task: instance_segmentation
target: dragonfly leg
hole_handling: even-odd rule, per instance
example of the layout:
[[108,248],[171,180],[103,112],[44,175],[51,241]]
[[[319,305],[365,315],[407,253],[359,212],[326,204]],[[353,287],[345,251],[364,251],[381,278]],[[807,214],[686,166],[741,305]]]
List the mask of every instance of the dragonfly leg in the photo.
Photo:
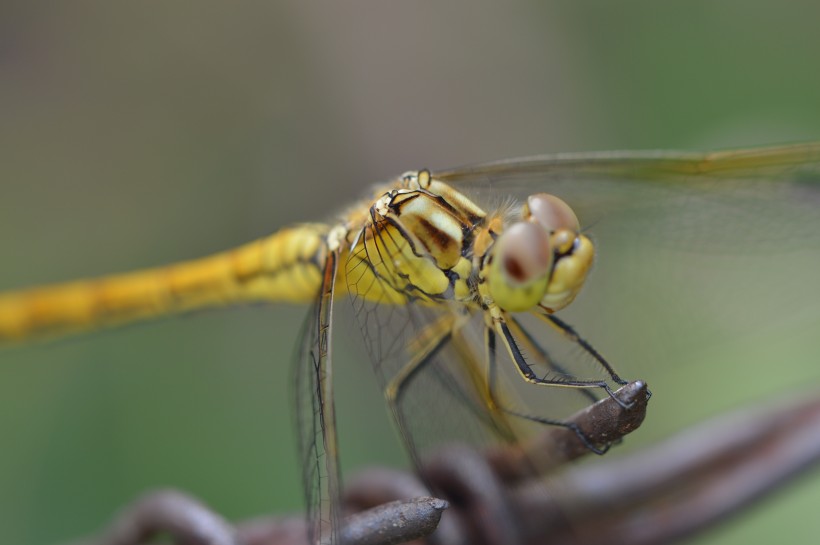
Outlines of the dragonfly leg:
[[485,328],[485,339],[488,365],[487,384],[487,398],[488,404],[493,411],[499,411],[512,416],[546,425],[561,427],[571,430],[589,451],[599,455],[605,454],[610,448],[609,443],[599,447],[591,441],[576,423],[553,419],[528,414],[516,409],[504,406],[499,400],[495,391],[496,359],[496,334],[491,328]]
[[428,364],[433,361],[437,352],[452,336],[452,324],[440,328],[436,328],[439,332],[427,337],[416,352],[413,358],[402,367],[399,371],[388,383],[384,390],[384,394],[400,432],[408,444],[412,444],[412,438],[406,427],[400,408],[401,398],[414,377]]
[[535,313],[536,316],[547,323],[555,329],[563,336],[580,347],[601,365],[605,371],[609,374],[613,381],[620,385],[624,385],[629,382],[620,377],[602,355],[584,339],[568,324],[552,314]]
[[[562,365],[553,359],[545,348],[526,330],[521,323],[512,316],[507,316],[507,323],[516,339],[522,344],[525,350],[534,355],[550,369],[560,374],[567,376],[572,376]],[[594,402],[598,401],[598,397],[588,388],[581,388],[580,391],[590,402]]]
[[[629,409],[631,405],[620,400],[606,381],[602,380],[591,380],[553,379],[546,377],[538,377],[531,367],[526,361],[507,323],[504,318],[494,318],[493,320],[496,332],[502,340],[523,379],[533,384],[578,388],[601,388],[620,405],[625,409]],[[582,339],[567,325],[562,322],[558,321],[561,326],[555,324],[551,321],[554,317],[550,316],[543,318],[563,331],[566,336],[581,346],[599,362],[607,371],[615,382],[622,385],[628,383],[620,378],[606,361],[587,343]]]

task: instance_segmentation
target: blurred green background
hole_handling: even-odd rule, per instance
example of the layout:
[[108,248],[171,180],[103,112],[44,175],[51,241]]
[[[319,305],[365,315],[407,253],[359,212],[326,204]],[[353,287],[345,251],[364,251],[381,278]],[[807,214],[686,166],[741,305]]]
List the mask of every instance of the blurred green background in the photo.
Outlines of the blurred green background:
[[[288,223],[326,218],[370,184],[412,168],[441,167],[535,153],[620,148],[690,148],[733,147],[820,137],[819,4],[808,1],[572,2],[209,2],[4,2],[0,7],[0,290],[143,267],[212,253],[269,233]],[[0,353],[0,542],[39,545],[59,542],[95,532],[122,505],[151,487],[176,487],[189,491],[232,519],[300,510],[301,496],[289,409],[289,365],[292,345],[306,309],[286,306],[210,312]],[[673,386],[689,372],[683,365],[633,371],[620,367],[625,375],[646,377],[656,392],[647,425],[625,447],[645,444],[735,404],[820,379],[812,367],[745,377],[736,395],[720,393],[694,403]],[[346,469],[376,463],[405,464],[366,362],[337,362],[343,460]],[[701,543],[767,543],[777,538],[817,535],[820,480],[815,476],[700,539]]]

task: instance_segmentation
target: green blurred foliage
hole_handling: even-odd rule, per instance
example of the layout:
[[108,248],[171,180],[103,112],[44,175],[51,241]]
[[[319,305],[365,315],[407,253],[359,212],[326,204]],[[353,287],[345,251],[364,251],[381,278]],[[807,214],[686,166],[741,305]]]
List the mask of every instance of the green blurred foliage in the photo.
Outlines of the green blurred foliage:
[[[820,5],[813,2],[697,2],[478,3],[286,2],[3,3],[0,17],[0,290],[150,266],[215,252],[268,233],[290,222],[324,219],[370,184],[411,168],[440,167],[534,153],[615,148],[710,148],[799,140],[820,136],[820,71],[816,70]],[[94,532],[115,510],[148,488],[167,485],[190,491],[230,518],[300,510],[301,496],[290,415],[289,362],[304,308],[287,306],[209,312],[72,339],[3,351],[0,372],[0,543],[48,544]],[[683,356],[656,369],[639,369],[657,391],[646,428],[627,443],[644,444],[737,403],[796,386],[804,376],[771,372],[742,377],[736,392],[716,391],[696,403],[675,385],[699,371],[718,378],[720,370],[689,369]],[[378,463],[405,464],[365,362],[337,362],[344,467]],[[767,543],[780,536],[820,531],[813,509],[820,497],[816,478],[700,540],[704,543]],[[810,337],[812,329],[797,321],[782,344]],[[767,342],[775,360],[784,346]],[[631,347],[613,349],[622,362]]]

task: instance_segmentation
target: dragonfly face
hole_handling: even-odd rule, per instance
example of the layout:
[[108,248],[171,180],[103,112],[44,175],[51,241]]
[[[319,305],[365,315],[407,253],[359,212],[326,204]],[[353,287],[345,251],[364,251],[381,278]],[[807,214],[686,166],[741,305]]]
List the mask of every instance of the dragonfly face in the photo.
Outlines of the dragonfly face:
[[521,211],[520,217],[501,234],[482,260],[482,264],[486,263],[482,277],[487,283],[487,293],[495,304],[505,311],[519,312],[528,310],[538,305],[549,312],[561,309],[570,304],[582,287],[593,262],[594,249],[590,240],[581,234],[578,220],[571,208],[559,198],[548,194],[542,193],[530,196]]

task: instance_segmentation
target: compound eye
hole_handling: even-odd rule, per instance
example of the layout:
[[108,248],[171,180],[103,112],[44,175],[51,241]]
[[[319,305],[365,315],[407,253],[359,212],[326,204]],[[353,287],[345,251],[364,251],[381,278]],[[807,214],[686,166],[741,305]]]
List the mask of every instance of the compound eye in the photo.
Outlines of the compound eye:
[[489,273],[489,291],[496,303],[502,308],[509,311],[521,311],[529,309],[538,304],[546,291],[552,264],[553,255],[548,232],[537,223],[521,222],[511,226],[498,237],[493,252],[493,259]]
[[577,217],[571,207],[561,199],[553,195],[542,193],[528,196],[527,202],[523,208],[523,215],[526,220],[538,223],[550,232],[566,230],[575,233],[580,232],[580,225]]
[[549,237],[543,229],[535,224],[522,222],[511,226],[501,237],[496,257],[501,262],[501,268],[507,279],[518,284],[525,284],[548,273],[550,269],[552,254],[549,244]]

